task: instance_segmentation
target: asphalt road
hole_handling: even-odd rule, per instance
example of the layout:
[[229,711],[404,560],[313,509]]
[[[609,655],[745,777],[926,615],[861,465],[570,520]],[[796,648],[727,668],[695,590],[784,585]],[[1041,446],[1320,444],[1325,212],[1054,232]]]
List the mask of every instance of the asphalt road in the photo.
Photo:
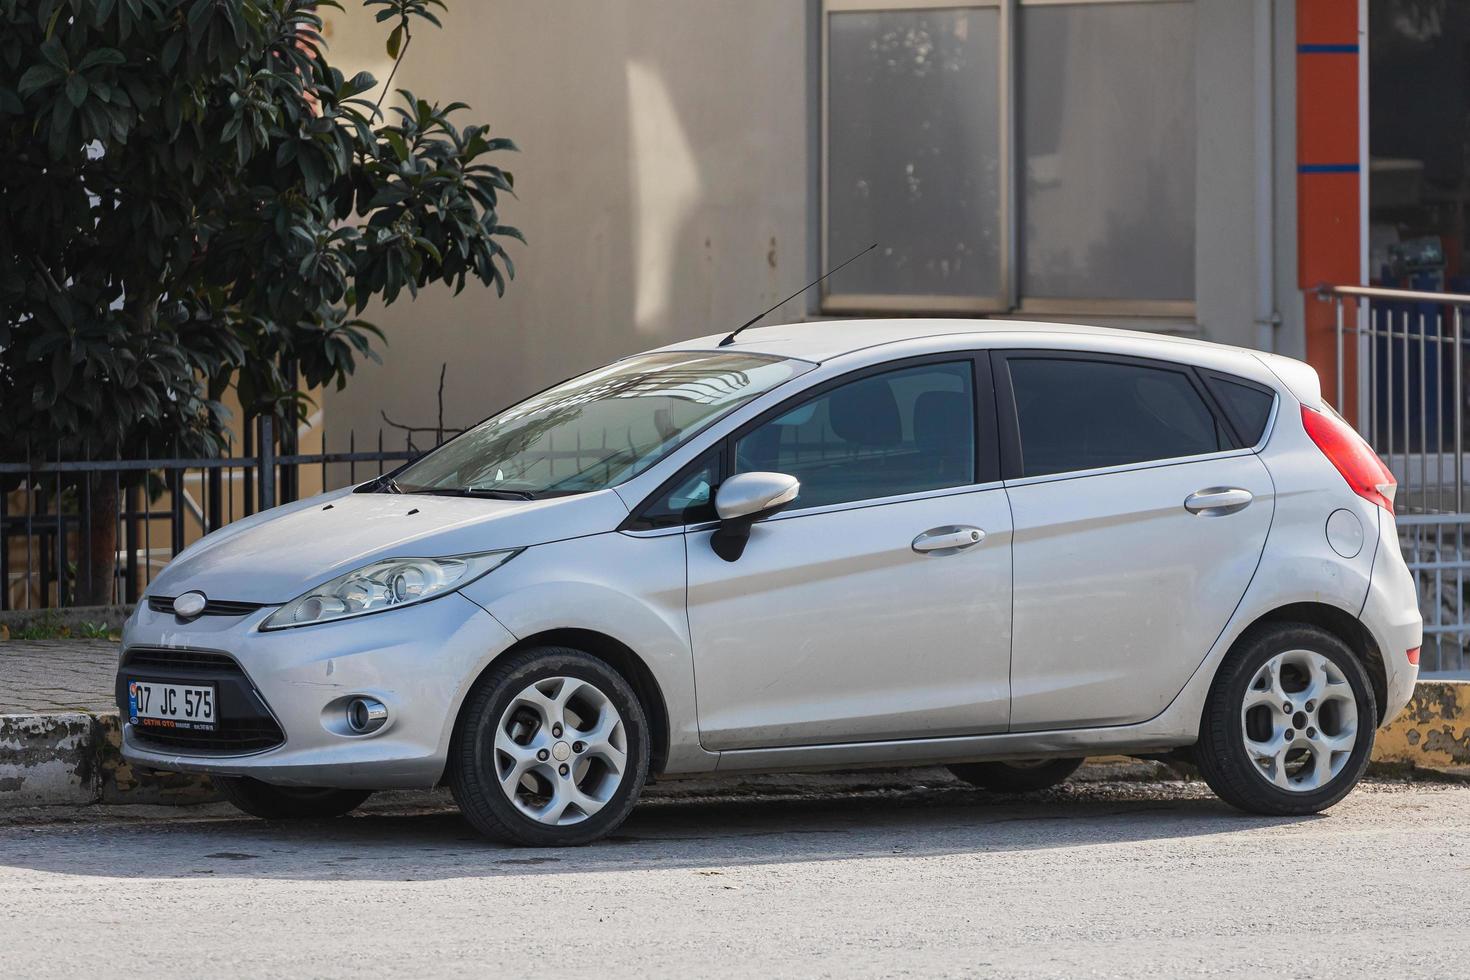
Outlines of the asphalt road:
[[945,975],[1086,976],[1455,977],[1470,972],[1470,786],[1368,783],[1326,817],[1254,819],[1227,810],[1196,783],[1082,782],[1028,801],[988,796],[927,773],[690,789],[644,804],[614,841],[575,850],[513,850],[481,842],[439,797],[395,797],[345,820],[287,827],[234,818],[216,806],[185,815],[135,809],[82,811],[65,822],[23,814],[0,828],[0,964],[10,977],[459,976],[575,977]]

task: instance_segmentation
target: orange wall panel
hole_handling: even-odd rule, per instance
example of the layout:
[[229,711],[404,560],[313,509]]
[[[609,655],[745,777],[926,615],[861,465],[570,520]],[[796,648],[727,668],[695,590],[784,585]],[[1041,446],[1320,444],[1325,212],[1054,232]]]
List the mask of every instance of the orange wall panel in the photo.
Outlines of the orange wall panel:
[[1299,247],[1299,285],[1305,290],[1324,284],[1335,285],[1357,284],[1360,267],[1359,216],[1359,178],[1356,172],[1341,173],[1303,173],[1298,175]]
[[1302,44],[1356,44],[1358,40],[1358,0],[1298,0],[1297,13],[1297,43]]
[[1358,54],[1334,53],[1302,53],[1297,56],[1298,162],[1304,164],[1340,164],[1357,162],[1359,150]]

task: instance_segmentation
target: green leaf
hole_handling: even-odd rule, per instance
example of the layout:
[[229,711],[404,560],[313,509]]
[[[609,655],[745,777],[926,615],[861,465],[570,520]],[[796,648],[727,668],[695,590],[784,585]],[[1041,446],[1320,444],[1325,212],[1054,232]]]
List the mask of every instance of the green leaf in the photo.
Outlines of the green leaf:
[[390,33],[386,43],[386,51],[389,57],[396,60],[399,56],[404,30],[403,25],[401,24]]
[[165,72],[172,72],[183,49],[185,37],[182,31],[175,31],[164,44],[160,56],[160,63]]
[[43,57],[54,66],[65,71],[69,70],[70,66],[65,49],[58,39],[51,37],[42,43],[39,50]]
[[383,134],[384,138],[393,150],[395,155],[399,161],[406,161],[409,156],[409,149],[402,135],[398,132],[394,130],[386,130]]
[[121,65],[126,63],[126,57],[119,51],[113,48],[103,48],[93,51],[86,55],[78,66],[78,71],[85,72],[92,68],[104,65]]
[[85,78],[79,74],[72,74],[67,79],[65,87],[66,96],[74,107],[80,108],[85,101],[88,93],[88,84]]
[[17,85],[18,92],[23,97],[60,80],[65,77],[65,73],[51,64],[34,64],[21,77]]

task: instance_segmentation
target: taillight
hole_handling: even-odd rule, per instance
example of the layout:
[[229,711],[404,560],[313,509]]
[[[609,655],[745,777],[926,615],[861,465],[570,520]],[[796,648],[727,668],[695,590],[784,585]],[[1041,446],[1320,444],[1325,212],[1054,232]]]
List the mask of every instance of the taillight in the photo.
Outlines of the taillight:
[[1316,411],[1303,405],[1302,416],[1304,428],[1311,439],[1341,474],[1355,493],[1393,513],[1396,480],[1375,452],[1357,432],[1335,413]]
[[1421,647],[1416,647],[1406,651],[1408,662],[1412,665],[1418,665],[1420,662]]

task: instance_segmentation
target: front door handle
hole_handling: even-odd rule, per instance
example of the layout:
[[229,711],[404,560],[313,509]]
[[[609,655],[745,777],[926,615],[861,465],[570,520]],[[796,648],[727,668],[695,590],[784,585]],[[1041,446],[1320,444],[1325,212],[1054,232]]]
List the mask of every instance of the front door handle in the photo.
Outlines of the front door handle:
[[930,529],[917,536],[912,543],[912,547],[915,552],[932,555],[944,555],[953,554],[981,543],[985,538],[985,532],[977,527],[958,525],[949,525]]
[[1189,495],[1184,502],[1185,509],[1199,516],[1223,516],[1240,511],[1252,502],[1253,496],[1249,491],[1242,488],[1214,487],[1197,491]]

